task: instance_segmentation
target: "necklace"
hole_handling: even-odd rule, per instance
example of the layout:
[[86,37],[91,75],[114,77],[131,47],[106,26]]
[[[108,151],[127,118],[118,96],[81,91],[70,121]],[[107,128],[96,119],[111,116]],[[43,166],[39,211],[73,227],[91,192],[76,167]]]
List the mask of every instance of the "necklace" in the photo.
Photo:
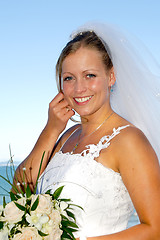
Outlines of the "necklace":
[[[96,129],[85,137],[85,138],[90,136],[98,130],[107,120],[111,117],[114,112],[112,111],[110,115],[99,125]],[[82,143],[84,136],[79,142],[80,134],[78,140],[71,153],[72,155],[80,143],[81,141]]]

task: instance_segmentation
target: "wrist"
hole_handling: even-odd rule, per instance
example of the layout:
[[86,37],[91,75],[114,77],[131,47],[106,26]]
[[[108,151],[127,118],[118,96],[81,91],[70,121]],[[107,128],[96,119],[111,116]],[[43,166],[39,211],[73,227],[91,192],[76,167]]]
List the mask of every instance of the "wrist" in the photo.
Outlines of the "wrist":
[[44,133],[47,137],[47,138],[56,139],[59,137],[60,133],[61,132],[57,131],[59,130],[52,127],[47,123],[43,131]]

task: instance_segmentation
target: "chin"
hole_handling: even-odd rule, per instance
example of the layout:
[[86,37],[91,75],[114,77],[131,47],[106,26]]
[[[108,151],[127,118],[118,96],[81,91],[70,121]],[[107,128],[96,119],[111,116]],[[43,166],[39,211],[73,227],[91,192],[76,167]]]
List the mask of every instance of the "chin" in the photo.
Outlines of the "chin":
[[86,117],[91,115],[95,113],[97,111],[77,111],[78,114],[82,117]]

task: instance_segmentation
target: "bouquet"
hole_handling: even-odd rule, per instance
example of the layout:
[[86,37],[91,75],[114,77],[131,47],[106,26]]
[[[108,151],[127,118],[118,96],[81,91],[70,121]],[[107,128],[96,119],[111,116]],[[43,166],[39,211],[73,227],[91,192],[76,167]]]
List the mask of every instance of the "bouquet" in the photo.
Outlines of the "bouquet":
[[[64,186],[59,187],[52,195],[50,189],[44,194],[36,194],[37,185],[40,172],[44,155],[43,153],[38,174],[35,188],[33,194],[31,191],[28,184],[24,182],[24,190],[22,190],[17,182],[17,187],[11,183],[8,177],[7,178],[1,177],[11,185],[15,193],[9,192],[11,201],[7,204],[4,196],[3,201],[3,205],[0,205],[0,240],[44,240],[75,239],[73,232],[79,231],[77,226],[75,216],[73,212],[73,207],[78,207],[82,209],[81,207],[72,203],[71,199],[64,199],[60,198],[60,195],[64,187]],[[12,168],[15,173],[14,165],[12,164]],[[13,163],[12,156],[10,162]],[[23,170],[25,176],[25,167]]]

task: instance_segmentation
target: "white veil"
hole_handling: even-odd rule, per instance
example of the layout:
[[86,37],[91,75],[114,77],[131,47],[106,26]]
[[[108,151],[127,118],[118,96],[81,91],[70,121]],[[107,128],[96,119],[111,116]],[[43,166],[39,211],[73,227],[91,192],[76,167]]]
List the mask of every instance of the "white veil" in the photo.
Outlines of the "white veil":
[[[116,76],[116,82],[113,88],[113,93],[111,93],[111,105],[114,111],[132,123],[137,127],[142,130],[149,140],[156,152],[160,161],[160,73],[160,66],[155,62],[153,58],[143,44],[142,44],[136,39],[131,39],[132,37],[125,34],[121,31],[118,27],[110,25],[98,23],[87,23],[81,27],[71,35],[71,39],[72,38],[79,33],[85,31],[92,30],[100,37],[103,42],[107,44],[110,50],[110,56],[112,60]],[[155,73],[155,75],[151,72],[152,68]]]

